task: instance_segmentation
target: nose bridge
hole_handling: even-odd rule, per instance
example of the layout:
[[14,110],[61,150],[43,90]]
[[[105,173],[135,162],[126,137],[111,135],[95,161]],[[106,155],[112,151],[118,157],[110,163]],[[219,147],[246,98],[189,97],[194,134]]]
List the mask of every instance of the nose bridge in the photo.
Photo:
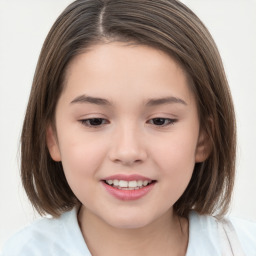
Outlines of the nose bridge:
[[146,159],[146,151],[144,147],[143,138],[143,133],[140,128],[138,124],[130,120],[124,121],[116,127],[114,136],[110,152],[110,156],[111,160],[117,162],[121,162],[124,164],[130,164],[143,161]]

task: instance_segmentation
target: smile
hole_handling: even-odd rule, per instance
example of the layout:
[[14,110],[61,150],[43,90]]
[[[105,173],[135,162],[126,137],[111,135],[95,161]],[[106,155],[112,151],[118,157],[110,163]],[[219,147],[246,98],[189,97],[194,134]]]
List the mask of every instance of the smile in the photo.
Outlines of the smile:
[[137,200],[145,196],[150,193],[150,192],[154,187],[154,186],[157,182],[156,180],[152,180],[146,177],[144,177],[140,175],[128,175],[118,174],[120,175],[115,175],[104,178],[106,179],[101,180],[101,183],[105,189],[108,194],[119,200],[125,201],[132,200]]
[[115,188],[122,190],[135,190],[140,189],[147,186],[153,182],[154,181],[145,180],[141,180],[135,181],[137,180],[128,181],[124,180],[120,180],[114,179],[116,180],[105,180],[105,183]]

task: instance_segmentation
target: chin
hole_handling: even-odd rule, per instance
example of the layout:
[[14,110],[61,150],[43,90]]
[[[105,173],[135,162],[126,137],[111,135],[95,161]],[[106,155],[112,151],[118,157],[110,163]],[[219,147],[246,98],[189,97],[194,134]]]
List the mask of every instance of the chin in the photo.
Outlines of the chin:
[[115,228],[122,229],[135,229],[142,228],[148,225],[152,222],[153,222],[153,219],[151,220],[150,216],[145,216],[145,214],[141,214],[141,215],[137,213],[138,214],[114,214],[109,217],[111,218],[106,218],[107,216],[103,220],[109,225]]
[[109,223],[112,227],[120,229],[137,229],[142,228],[146,226],[147,226],[148,223],[147,223],[143,221],[143,222],[137,219],[135,220],[128,219],[130,220],[122,220],[114,221],[110,223]]

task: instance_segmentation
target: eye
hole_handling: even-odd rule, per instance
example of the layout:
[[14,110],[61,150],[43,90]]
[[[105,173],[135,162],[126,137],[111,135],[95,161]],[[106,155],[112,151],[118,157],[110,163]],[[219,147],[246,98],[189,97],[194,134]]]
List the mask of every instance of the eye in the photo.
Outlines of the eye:
[[98,127],[108,123],[109,122],[105,119],[101,118],[92,118],[88,119],[78,120],[84,125],[90,127]]
[[163,118],[154,118],[150,120],[149,119],[149,123],[157,126],[165,126],[173,124],[177,121],[177,119]]

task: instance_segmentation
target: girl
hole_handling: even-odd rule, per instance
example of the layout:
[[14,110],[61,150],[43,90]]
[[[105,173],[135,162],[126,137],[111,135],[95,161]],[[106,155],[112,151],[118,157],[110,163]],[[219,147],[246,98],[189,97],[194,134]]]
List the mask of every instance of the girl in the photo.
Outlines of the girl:
[[100,255],[256,255],[256,224],[238,220],[225,219],[224,215],[228,210],[234,182],[236,142],[236,131],[233,104],[220,57],[212,37],[194,13],[176,0],[78,0],[67,7],[54,24],[44,43],[36,70],[22,133],[22,155],[21,170],[23,185],[31,202],[41,215],[49,214],[53,217],[41,219],[21,231],[8,241],[3,250],[3,255]]

